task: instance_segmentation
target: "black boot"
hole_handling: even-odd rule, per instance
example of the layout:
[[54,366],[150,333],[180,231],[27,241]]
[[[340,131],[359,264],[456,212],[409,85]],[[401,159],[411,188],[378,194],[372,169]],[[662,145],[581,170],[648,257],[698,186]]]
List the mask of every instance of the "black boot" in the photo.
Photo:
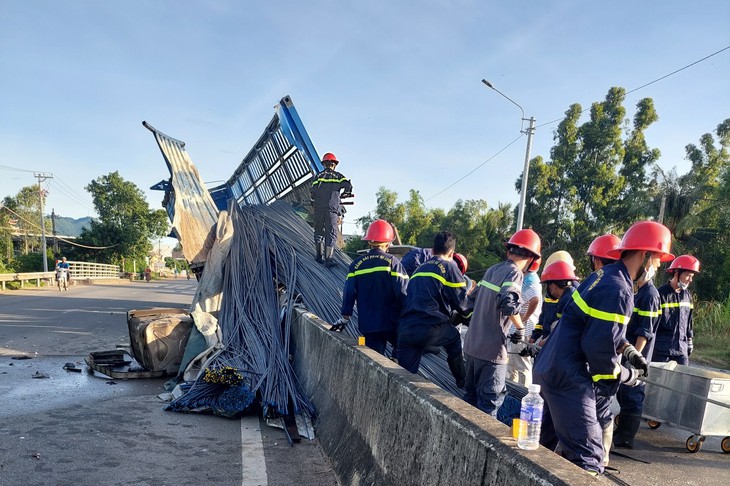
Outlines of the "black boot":
[[323,256],[324,248],[324,243],[320,241],[316,241],[318,242],[315,242],[316,256],[316,260],[319,264],[324,262]]
[[334,247],[330,246],[325,247],[325,261],[324,263],[326,267],[334,267],[338,264],[333,260]]
[[627,448],[632,449],[634,438],[640,426],[641,420],[641,416],[633,415],[620,414],[618,424],[614,433],[613,442],[614,447],[621,448]]
[[456,381],[457,388],[464,388],[465,382],[465,378],[466,374],[464,361],[463,354],[459,354],[458,356],[448,358],[447,361],[450,370]]

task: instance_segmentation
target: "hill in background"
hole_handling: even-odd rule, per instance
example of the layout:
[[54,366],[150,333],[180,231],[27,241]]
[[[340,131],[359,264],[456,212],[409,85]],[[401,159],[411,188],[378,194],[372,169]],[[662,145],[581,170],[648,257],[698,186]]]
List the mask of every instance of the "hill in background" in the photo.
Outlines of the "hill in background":
[[55,217],[55,223],[56,233],[60,236],[79,236],[83,227],[89,228],[91,217],[87,217],[76,219],[65,217]]

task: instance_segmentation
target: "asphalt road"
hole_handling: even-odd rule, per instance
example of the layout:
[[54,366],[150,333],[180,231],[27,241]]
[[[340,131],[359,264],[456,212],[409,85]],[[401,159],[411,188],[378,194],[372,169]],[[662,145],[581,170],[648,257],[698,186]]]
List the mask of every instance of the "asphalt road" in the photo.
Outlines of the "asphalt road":
[[[159,398],[165,379],[113,380],[97,373],[89,374],[83,358],[93,351],[109,350],[129,345],[126,317],[127,310],[157,307],[189,307],[196,284],[195,280],[177,279],[150,282],[125,282],[93,286],[76,286],[63,293],[47,288],[0,293],[0,485],[200,485],[336,485],[337,481],[317,442],[305,440],[290,447],[282,430],[267,425],[256,417],[228,419],[206,415],[166,412]],[[73,362],[84,371],[80,373],[63,370],[66,362]],[[23,356],[32,359],[14,359]]]
[[[163,411],[164,403],[157,398],[166,379],[110,380],[98,374],[76,373],[62,369],[70,361],[85,369],[83,359],[90,351],[109,350],[129,344],[126,320],[127,310],[157,307],[189,307],[195,287],[195,281],[179,280],[136,282],[73,288],[63,294],[54,289],[37,289],[0,293],[0,485],[208,485],[337,485],[336,479],[316,440],[302,442],[290,447],[283,432],[254,418],[235,420],[197,414],[181,414]],[[719,437],[708,437],[698,453],[688,453],[684,443],[691,433],[665,424],[654,431],[643,423],[634,450],[617,450],[633,459],[612,454],[611,465],[622,471],[617,477],[633,486],[730,485],[730,454],[721,453]],[[38,371],[49,378],[32,378]],[[25,360],[12,359],[19,356],[32,357]]]

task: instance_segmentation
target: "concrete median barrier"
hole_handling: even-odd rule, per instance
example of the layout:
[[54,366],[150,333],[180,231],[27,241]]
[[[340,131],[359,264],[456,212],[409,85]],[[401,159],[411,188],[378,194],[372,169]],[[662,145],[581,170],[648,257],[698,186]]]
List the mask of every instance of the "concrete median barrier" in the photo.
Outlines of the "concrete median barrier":
[[524,451],[518,449],[508,427],[419,376],[410,373],[388,359],[366,347],[359,347],[354,339],[328,331],[329,325],[311,313],[299,311],[292,329],[292,352],[295,370],[305,392],[312,400],[317,410],[316,432],[323,449],[330,459],[340,482],[349,485],[370,485],[374,484],[421,485],[458,484],[469,485],[533,485],[604,484],[603,480],[595,478],[548,450]]

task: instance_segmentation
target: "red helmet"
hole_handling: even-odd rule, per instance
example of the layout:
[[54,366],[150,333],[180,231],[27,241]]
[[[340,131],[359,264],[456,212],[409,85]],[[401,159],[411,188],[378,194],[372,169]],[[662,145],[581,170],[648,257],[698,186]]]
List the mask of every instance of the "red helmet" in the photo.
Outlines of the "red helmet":
[[322,162],[333,162],[336,164],[338,164],[339,163],[336,157],[333,153],[325,153],[322,159]]
[[369,226],[365,235],[362,239],[363,240],[380,243],[390,243],[394,238],[394,232],[392,226],[386,220],[379,219],[372,222]]
[[667,271],[671,273],[678,270],[689,271],[696,273],[700,273],[700,261],[696,257],[689,255],[682,255],[673,260]]
[[547,266],[542,272],[540,281],[543,283],[553,281],[578,280],[571,265],[563,261],[556,261]]
[[522,229],[513,234],[509,241],[504,244],[508,249],[512,246],[518,247],[528,251],[536,257],[541,257],[541,242],[539,236],[531,229]]
[[659,223],[652,221],[641,221],[634,224],[627,230],[618,246],[612,250],[607,251],[608,258],[616,259],[620,259],[622,251],[635,250],[639,250],[660,253],[660,261],[667,262],[674,259],[674,255],[670,253],[671,243],[671,233],[667,227]]
[[467,258],[463,255],[459,253],[454,253],[453,255],[453,259],[457,265],[462,275],[465,274],[468,269],[468,262]]
[[542,261],[541,258],[538,258],[533,261],[528,270],[528,272],[534,272],[538,270],[540,266]]
[[621,241],[617,236],[610,234],[605,234],[594,239],[587,251],[587,255],[599,258],[616,260],[617,258],[608,256],[608,252],[615,249],[620,245]]

